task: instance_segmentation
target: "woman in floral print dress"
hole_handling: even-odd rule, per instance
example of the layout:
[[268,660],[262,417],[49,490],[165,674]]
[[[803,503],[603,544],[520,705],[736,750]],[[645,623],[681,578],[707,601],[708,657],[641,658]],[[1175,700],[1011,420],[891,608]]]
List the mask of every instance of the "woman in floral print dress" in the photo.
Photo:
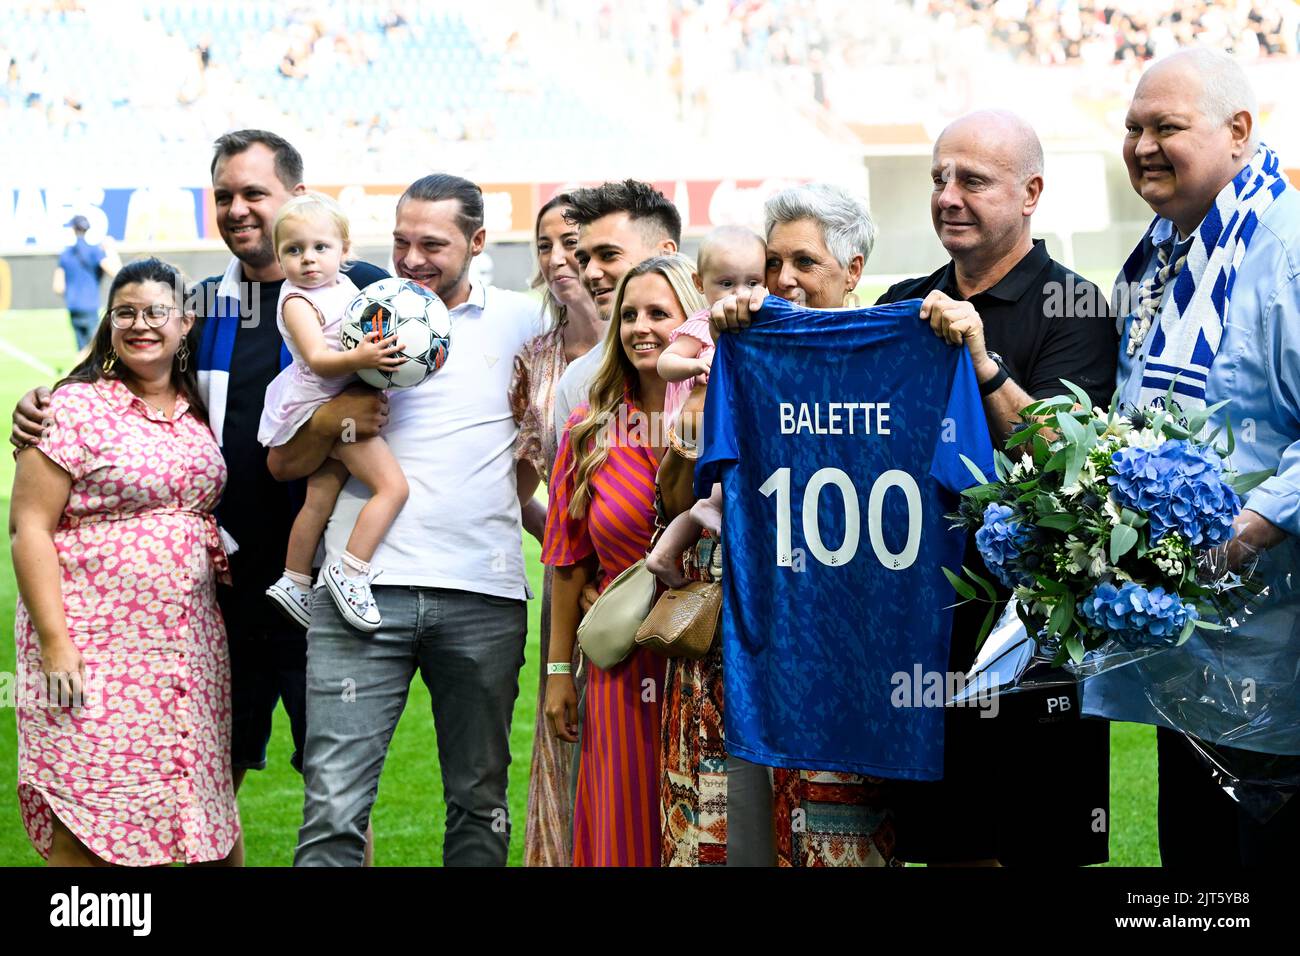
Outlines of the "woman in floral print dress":
[[48,410],[49,424],[41,441],[19,453],[11,509],[14,563],[21,595],[16,618],[17,662],[27,692],[18,708],[19,798],[24,825],[34,846],[53,865],[155,865],[225,861],[240,831],[230,768],[229,662],[224,627],[215,599],[215,582],[227,563],[213,512],[225,484],[226,469],[198,396],[192,356],[194,316],[183,311],[183,281],[175,269],[155,259],[130,263],[117,274],[89,357],[54,389]]
[[[553,420],[557,385],[569,363],[597,345],[603,325],[597,313],[594,301],[582,284],[576,259],[578,228],[569,216],[571,197],[562,192],[541,206],[536,217],[535,234],[538,271],[532,286],[543,287],[543,309],[552,317],[549,329],[527,343],[516,357],[510,395],[512,410],[519,429],[514,456],[520,464],[520,487],[529,492],[539,483],[549,484],[559,440]],[[543,709],[547,676],[541,669],[526,809],[524,866],[569,866],[571,861],[573,815],[571,794],[576,747],[553,736]],[[544,568],[540,629],[540,658],[545,663],[549,650],[552,568]],[[579,655],[575,646],[572,666],[577,672]]]

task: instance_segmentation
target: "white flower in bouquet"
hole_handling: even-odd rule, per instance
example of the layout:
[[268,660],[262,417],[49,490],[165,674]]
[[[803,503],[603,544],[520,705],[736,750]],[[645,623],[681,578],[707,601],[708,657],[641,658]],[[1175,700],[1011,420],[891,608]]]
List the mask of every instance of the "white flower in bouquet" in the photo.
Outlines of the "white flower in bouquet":
[[1120,510],[1113,498],[1109,497],[1105,500],[1103,507],[1103,513],[1112,526],[1118,526],[1124,523]]
[[1185,571],[1187,559],[1191,556],[1191,551],[1182,535],[1176,532],[1172,532],[1162,537],[1158,544],[1148,551],[1148,555],[1162,572],[1173,577],[1181,576]]
[[1067,539],[1066,546],[1070,561],[1069,569],[1074,573],[1097,579],[1102,578],[1111,568],[1106,558],[1104,545],[1101,541],[1091,546],[1086,542],[1072,536]]
[[1009,480],[1013,483],[1023,481],[1031,477],[1035,474],[1036,470],[1033,460],[1029,457],[1023,457],[1015,463],[1009,475]]
[[1146,429],[1131,429],[1125,436],[1124,443],[1126,447],[1132,447],[1150,451],[1161,445],[1167,439],[1157,431],[1148,428]]
[[1069,570],[1076,574],[1083,574],[1090,563],[1089,547],[1086,543],[1071,535],[1066,542],[1067,553],[1070,559]]
[[1060,489],[1060,494],[1067,499],[1076,498],[1083,494],[1094,490],[1097,482],[1095,470],[1090,463],[1083,465],[1076,481]]

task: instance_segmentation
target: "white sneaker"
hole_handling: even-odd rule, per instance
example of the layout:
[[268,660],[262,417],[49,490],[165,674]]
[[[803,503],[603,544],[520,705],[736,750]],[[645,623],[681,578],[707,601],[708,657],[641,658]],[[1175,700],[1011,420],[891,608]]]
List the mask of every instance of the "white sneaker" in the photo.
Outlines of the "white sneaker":
[[309,628],[311,621],[311,613],[310,609],[311,595],[310,589],[303,588],[286,576],[283,576],[265,590],[265,594],[286,616],[305,629]]
[[375,632],[382,626],[382,619],[375,603],[370,584],[383,572],[373,569],[368,575],[355,577],[347,576],[339,559],[324,569],[325,583],[340,613],[351,626],[365,632]]

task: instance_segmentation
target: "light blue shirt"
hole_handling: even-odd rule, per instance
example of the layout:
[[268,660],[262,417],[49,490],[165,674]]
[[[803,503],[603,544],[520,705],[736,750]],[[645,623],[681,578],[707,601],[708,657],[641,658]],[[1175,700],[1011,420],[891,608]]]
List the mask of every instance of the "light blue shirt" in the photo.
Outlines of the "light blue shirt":
[[[1174,726],[1207,741],[1270,753],[1300,754],[1300,189],[1287,189],[1263,214],[1238,271],[1220,346],[1210,370],[1206,392],[1207,406],[1225,400],[1231,403],[1210,421],[1211,430],[1230,418],[1236,444],[1230,463],[1241,473],[1267,470],[1275,473],[1247,495],[1244,504],[1284,530],[1289,537],[1261,557],[1254,577],[1270,588],[1238,628],[1224,633],[1199,630],[1182,646],[1086,680],[1083,684],[1083,713],[1118,720]],[[1142,365],[1154,336],[1150,334],[1136,357],[1126,355],[1129,329],[1123,329],[1118,376],[1121,403],[1135,404],[1141,389]],[[1156,270],[1156,247],[1175,238],[1172,222],[1161,220],[1149,239],[1143,281]],[[1155,708],[1143,687],[1160,686],[1171,701]]]

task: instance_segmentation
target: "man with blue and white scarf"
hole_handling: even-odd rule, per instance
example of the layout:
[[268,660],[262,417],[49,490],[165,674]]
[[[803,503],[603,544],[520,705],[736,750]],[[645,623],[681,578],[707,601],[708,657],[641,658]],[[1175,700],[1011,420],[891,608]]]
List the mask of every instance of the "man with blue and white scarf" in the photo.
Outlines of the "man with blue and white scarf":
[[[1268,586],[1268,594],[1236,630],[1223,632],[1197,630],[1183,646],[1085,681],[1083,710],[1090,715],[1158,725],[1160,850],[1164,865],[1240,866],[1290,862],[1300,851],[1300,798],[1273,791],[1262,801],[1244,787],[1221,787],[1224,776],[1256,777],[1264,763],[1284,777],[1300,777],[1300,350],[1300,194],[1288,182],[1273,151],[1258,141],[1254,95],[1240,66],[1227,55],[1196,48],[1175,54],[1150,67],[1140,80],[1128,112],[1123,153],[1133,187],[1157,215],[1118,278],[1114,297],[1122,338],[1118,379],[1121,406],[1141,407],[1163,399],[1170,387],[1185,411],[1229,401],[1210,423],[1212,429],[1230,418],[1237,442],[1231,461],[1237,471],[1274,473],[1247,495],[1224,558],[1234,569],[1255,566],[1255,578]],[[1210,762],[1196,753],[1207,750],[1221,769],[1217,783]]]

